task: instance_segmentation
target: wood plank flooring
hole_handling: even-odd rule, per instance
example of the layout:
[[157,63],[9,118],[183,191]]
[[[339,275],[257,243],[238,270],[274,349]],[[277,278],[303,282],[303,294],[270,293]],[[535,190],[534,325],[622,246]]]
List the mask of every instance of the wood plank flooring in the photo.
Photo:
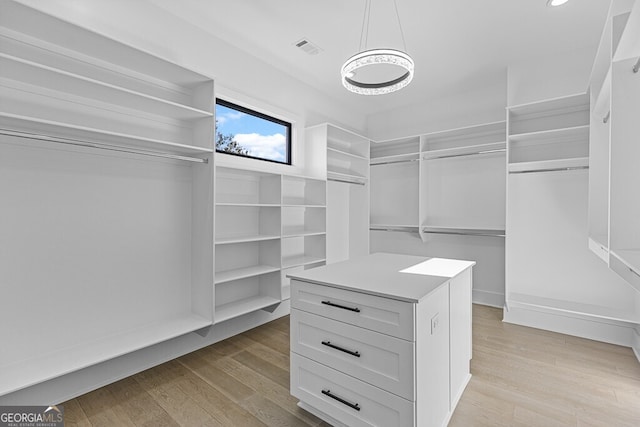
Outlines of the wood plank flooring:
[[[640,365],[630,349],[549,332],[501,323],[502,311],[494,308],[473,305],[473,345],[472,378],[450,422],[451,427],[490,426],[515,426],[640,427]],[[318,418],[298,408],[296,399],[289,395],[289,318],[285,317],[208,347],[63,403],[67,426],[237,426],[241,427],[264,426],[329,426]]]

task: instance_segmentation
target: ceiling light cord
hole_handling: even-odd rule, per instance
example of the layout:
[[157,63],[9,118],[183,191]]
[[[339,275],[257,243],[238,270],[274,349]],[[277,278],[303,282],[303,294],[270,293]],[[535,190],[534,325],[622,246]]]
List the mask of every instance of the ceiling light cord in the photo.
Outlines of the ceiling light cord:
[[402,41],[403,45],[403,49],[406,53],[407,50],[406,43],[403,30],[399,16],[399,14],[396,0],[393,0],[396,15],[399,28]]
[[363,19],[360,39],[359,50],[361,52],[367,48],[368,42],[368,37],[370,17],[371,5],[371,0],[365,0],[365,9],[363,15]]

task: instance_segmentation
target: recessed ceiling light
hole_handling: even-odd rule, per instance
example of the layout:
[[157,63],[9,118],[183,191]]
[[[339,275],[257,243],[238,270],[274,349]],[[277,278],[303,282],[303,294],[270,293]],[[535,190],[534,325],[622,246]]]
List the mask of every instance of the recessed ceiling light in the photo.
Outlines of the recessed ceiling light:
[[566,3],[569,0],[548,0],[547,2],[547,6],[553,7],[560,6]]

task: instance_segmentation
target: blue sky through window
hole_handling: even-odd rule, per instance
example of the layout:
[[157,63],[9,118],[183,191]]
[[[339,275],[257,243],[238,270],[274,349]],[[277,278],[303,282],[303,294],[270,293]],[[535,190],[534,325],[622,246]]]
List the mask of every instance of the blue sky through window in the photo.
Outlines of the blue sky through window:
[[250,156],[281,162],[287,162],[287,128],[283,125],[230,108],[216,103],[216,111],[217,131],[223,134],[233,134],[234,138],[243,148],[247,150]]

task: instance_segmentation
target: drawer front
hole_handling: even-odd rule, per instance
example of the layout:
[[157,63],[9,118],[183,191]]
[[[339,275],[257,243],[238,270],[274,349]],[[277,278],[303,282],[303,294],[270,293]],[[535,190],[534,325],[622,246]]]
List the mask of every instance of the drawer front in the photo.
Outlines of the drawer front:
[[313,284],[296,280],[291,280],[291,307],[385,334],[412,341],[414,340],[414,304],[386,298],[350,291],[322,285]]
[[304,356],[409,400],[414,400],[414,343],[298,310],[291,309],[291,351]]
[[414,417],[414,404],[404,399],[296,354],[291,354],[291,393],[300,400],[351,427],[363,426],[400,427],[413,425]]

